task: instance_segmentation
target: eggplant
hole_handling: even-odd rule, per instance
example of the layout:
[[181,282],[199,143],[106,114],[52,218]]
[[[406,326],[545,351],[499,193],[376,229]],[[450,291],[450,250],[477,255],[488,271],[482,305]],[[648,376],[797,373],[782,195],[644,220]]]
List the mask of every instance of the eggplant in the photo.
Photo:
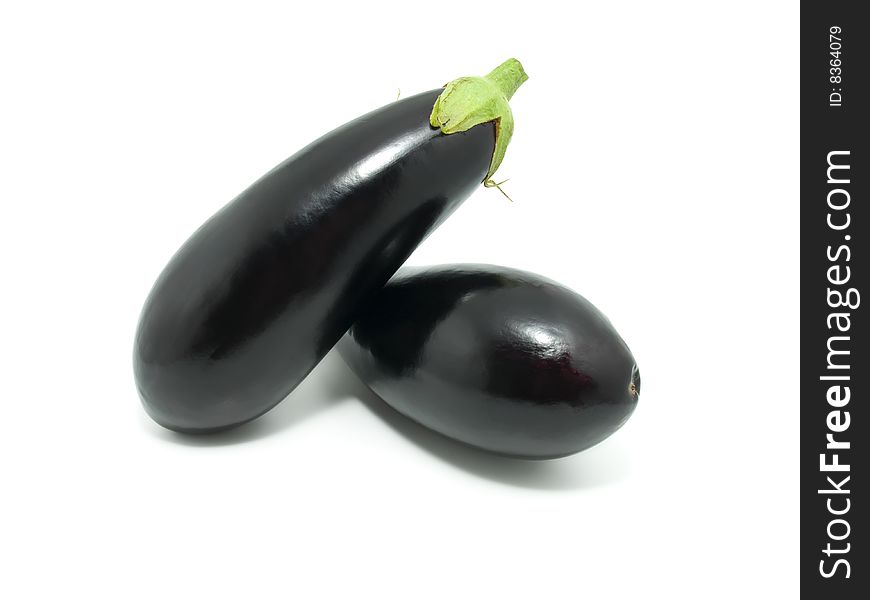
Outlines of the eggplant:
[[506,456],[529,459],[560,458],[583,450],[604,440],[624,424],[636,408],[640,390],[640,375],[632,353],[610,322],[590,301],[553,281],[528,272],[490,265],[446,265],[424,268],[403,268],[371,301],[338,345],[340,355],[365,384],[396,411],[439,433],[469,445]]
[[157,279],[142,309],[134,341],[134,377],[144,409],[160,425],[179,432],[206,433],[234,427],[260,416],[286,397],[345,333],[362,307],[391,277],[420,242],[482,183],[490,186],[514,127],[508,99],[527,77],[519,62],[511,58],[486,76],[460,78],[440,88],[395,102],[337,128],[278,165],[210,218],[177,251]]

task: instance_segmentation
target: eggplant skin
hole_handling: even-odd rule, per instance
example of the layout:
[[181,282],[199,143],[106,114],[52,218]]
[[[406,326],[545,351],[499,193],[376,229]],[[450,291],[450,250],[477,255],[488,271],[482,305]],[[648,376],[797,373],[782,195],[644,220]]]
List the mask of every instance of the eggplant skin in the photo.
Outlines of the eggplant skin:
[[585,298],[552,281],[528,272],[488,265],[445,265],[425,268],[403,268],[369,304],[339,344],[339,351],[352,370],[381,398],[399,412],[425,426],[458,441],[502,455],[530,459],[560,458],[586,449],[608,437],[624,424],[637,406],[641,378],[632,353],[606,317]]
[[382,288],[420,242],[483,182],[494,151],[495,124],[482,124],[463,132],[446,135],[429,125],[430,114],[440,88],[392,103],[361,117],[323,136],[269,172],[202,225],[172,258],[155,283],[142,309],[134,344],[134,376],[145,410],[158,424],[183,433],[213,432],[239,425],[267,412],[293,390],[352,324],[360,307]]

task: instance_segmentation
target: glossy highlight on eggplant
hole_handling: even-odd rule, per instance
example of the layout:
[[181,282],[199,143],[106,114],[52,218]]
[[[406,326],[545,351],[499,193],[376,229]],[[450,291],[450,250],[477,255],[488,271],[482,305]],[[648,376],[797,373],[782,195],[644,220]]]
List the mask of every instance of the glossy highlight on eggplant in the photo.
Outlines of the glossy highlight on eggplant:
[[157,280],[142,309],[134,344],[134,376],[145,411],[158,423],[170,429],[190,433],[214,432],[240,425],[268,411],[290,393],[333,346],[352,323],[361,307],[386,283],[417,245],[484,181],[492,166],[497,134],[495,122],[485,122],[448,134],[430,124],[433,108],[443,90],[436,89],[386,105],[328,133],[270,171],[202,225],[176,253]]
[[339,351],[352,370],[381,398],[399,412],[429,428],[461,442],[502,455],[531,459],[557,458],[579,452],[604,440],[622,426],[635,410],[640,390],[640,375],[632,353],[606,317],[582,296],[548,279],[527,272],[490,265],[445,265],[426,268],[403,268],[368,305],[339,344]]

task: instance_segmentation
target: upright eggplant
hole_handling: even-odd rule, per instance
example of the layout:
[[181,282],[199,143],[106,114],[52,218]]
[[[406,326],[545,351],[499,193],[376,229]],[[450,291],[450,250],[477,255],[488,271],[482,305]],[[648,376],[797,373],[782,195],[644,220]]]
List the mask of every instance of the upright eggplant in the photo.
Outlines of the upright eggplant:
[[270,171],[202,225],[172,258],[155,283],[141,313],[134,344],[134,374],[140,397],[148,414],[161,425],[182,432],[213,432],[239,425],[268,411],[290,393],[342,336],[362,307],[390,278],[420,242],[482,182],[490,187],[514,128],[508,100],[527,77],[519,62],[511,58],[486,76],[459,78],[441,88],[403,99],[365,115],[325,135]]
[[581,296],[552,281],[530,273],[501,267],[477,265],[451,265],[422,269],[405,268],[372,300],[338,346],[344,360],[376,394],[399,412],[440,433],[473,446],[512,457],[535,459],[557,458],[584,450],[609,436],[625,423],[636,407],[640,390],[640,375],[630,350],[605,316]]

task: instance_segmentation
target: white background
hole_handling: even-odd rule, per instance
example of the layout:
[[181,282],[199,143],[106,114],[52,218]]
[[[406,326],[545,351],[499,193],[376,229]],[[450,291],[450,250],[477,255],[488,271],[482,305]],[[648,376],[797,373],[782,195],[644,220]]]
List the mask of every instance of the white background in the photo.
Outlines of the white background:
[[[241,4],[232,10],[213,3],[26,3],[0,8],[0,120],[2,433],[0,437],[0,596],[7,598],[675,598],[796,597],[798,582],[798,5],[792,2],[415,2]],[[432,435],[382,409],[333,353],[278,409],[235,432],[212,438],[183,438],[154,425],[141,409],[132,379],[132,341],[139,310],[152,283],[170,256],[199,224],[267,170],[319,135],[368,110],[466,74],[483,74],[510,55],[520,59],[531,76],[512,101],[517,131],[500,171],[515,202],[482,187],[413,256],[412,263],[490,262],[528,269],[565,283],[601,307],[631,346],[644,377],[639,409],[622,431],[584,454],[548,463],[527,463],[483,455]]]

